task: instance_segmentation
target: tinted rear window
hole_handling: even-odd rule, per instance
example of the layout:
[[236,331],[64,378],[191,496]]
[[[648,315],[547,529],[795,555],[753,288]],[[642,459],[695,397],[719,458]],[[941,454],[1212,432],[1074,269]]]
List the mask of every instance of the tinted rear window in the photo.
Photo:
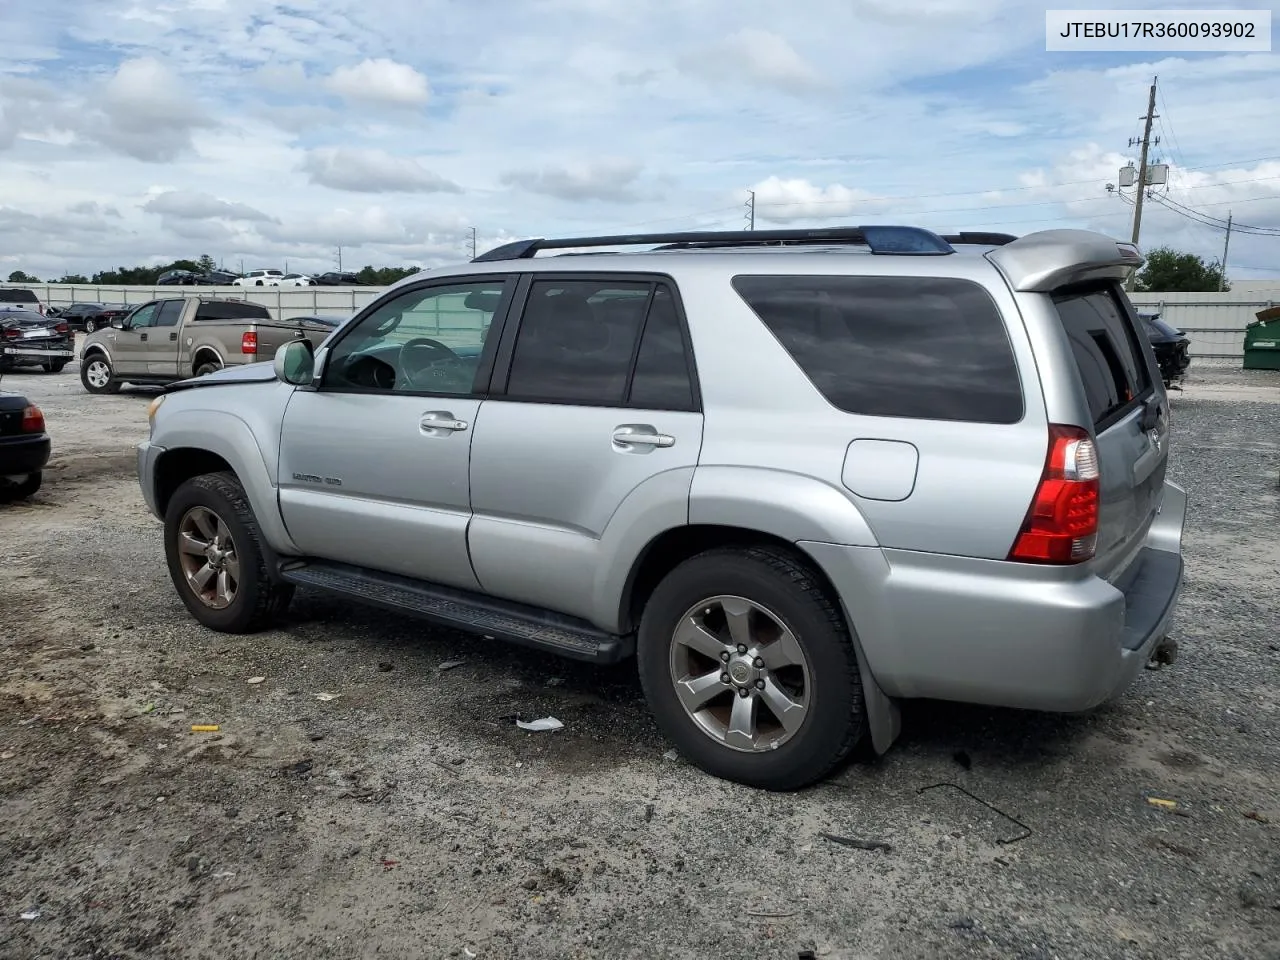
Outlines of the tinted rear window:
[[1095,424],[1100,425],[1112,419],[1149,389],[1150,383],[1144,354],[1129,314],[1112,288],[1108,286],[1069,291],[1054,297],[1058,313],[1068,337]]
[[34,292],[26,289],[0,289],[0,302],[15,303],[39,303],[38,298]]
[[252,319],[270,319],[270,313],[267,308],[259,304],[239,302],[217,301],[205,301],[200,304],[195,315],[195,320]]
[[732,285],[831,404],[847,412],[863,415],[993,423],[1016,423],[1024,414],[1021,386],[1009,339],[995,304],[983,288],[969,281],[944,278],[820,276],[738,276]]

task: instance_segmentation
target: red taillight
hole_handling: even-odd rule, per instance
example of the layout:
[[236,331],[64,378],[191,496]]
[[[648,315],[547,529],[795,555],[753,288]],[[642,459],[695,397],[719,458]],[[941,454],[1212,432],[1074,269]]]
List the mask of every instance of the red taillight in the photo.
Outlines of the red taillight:
[[62,322],[57,324],[54,328],[57,333],[66,335],[70,330],[68,323]]
[[242,334],[241,347],[242,354],[251,355],[256,355],[258,345],[256,332],[249,331]]
[[1048,455],[1038,488],[1019,535],[1009,556],[1009,560],[1034,563],[1071,564],[1090,560],[1095,553],[1099,520],[1099,472],[1096,448],[1088,432],[1078,427],[1050,425]]
[[38,303],[38,311],[41,316],[45,315],[46,309],[42,303]]
[[45,420],[42,412],[38,406],[30,405],[24,408],[23,413],[21,427],[22,432],[31,433],[43,433],[45,430]]
[[21,337],[21,329],[14,327],[7,327],[3,332],[5,337],[11,339],[17,339]]

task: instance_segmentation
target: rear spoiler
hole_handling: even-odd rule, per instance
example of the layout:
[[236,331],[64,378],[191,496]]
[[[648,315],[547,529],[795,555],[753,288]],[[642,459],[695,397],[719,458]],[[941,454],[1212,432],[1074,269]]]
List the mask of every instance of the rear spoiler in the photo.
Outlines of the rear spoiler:
[[1062,229],[1041,231],[1027,235],[989,252],[985,255],[1000,271],[1016,292],[1047,292],[1069,284],[1108,279],[1125,280],[1145,262],[1136,245],[1117,241],[1102,234],[1090,231]]

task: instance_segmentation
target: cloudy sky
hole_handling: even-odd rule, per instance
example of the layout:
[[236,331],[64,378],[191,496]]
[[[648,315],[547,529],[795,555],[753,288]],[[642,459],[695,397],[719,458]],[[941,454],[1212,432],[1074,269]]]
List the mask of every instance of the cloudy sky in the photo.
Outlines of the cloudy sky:
[[[208,254],[232,268],[333,269],[339,245],[345,266],[447,263],[467,258],[473,226],[481,249],[513,237],[743,226],[748,191],[755,190],[757,226],[892,222],[1021,233],[1057,226],[1086,226],[1128,239],[1132,209],[1105,188],[1135,153],[1151,77],[1159,74],[1155,157],[1172,166],[1166,202],[1147,205],[1142,240],[1219,256],[1223,237],[1213,218],[1280,228],[1280,54],[1046,54],[1044,4],[998,0],[340,0],[4,0],[5,41],[0,64],[0,276],[20,268],[43,277]],[[1230,255],[1232,278],[1280,280],[1280,237],[1235,234]],[[1233,7],[1239,3],[1128,0],[1124,7]]]

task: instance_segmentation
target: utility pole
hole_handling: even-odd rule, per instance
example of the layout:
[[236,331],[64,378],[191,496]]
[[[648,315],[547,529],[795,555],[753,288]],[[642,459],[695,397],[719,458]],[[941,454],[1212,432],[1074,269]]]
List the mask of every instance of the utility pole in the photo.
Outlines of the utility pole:
[[477,229],[473,226],[470,230],[470,245],[471,259],[474,260],[477,255]]
[[[1136,246],[1139,242],[1143,204],[1146,186],[1148,150],[1150,145],[1152,122],[1156,118],[1155,107],[1158,78],[1153,78],[1149,93],[1149,102],[1145,117],[1144,133],[1141,142],[1140,160],[1137,175],[1137,188],[1134,211],[1131,242]],[[1130,274],[1126,284],[1126,289],[1132,292],[1136,279],[1136,270]]]
[[1226,229],[1226,234],[1224,242],[1224,248],[1220,270],[1220,275],[1218,285],[1218,292],[1222,292],[1225,284],[1225,275],[1229,245],[1232,227],[1232,213],[1229,211]]
[[748,191],[749,195],[746,205],[748,212],[748,229],[754,232],[755,224],[755,191]]
[[341,274],[342,272],[342,247],[339,245],[337,248],[337,263],[338,273]]

